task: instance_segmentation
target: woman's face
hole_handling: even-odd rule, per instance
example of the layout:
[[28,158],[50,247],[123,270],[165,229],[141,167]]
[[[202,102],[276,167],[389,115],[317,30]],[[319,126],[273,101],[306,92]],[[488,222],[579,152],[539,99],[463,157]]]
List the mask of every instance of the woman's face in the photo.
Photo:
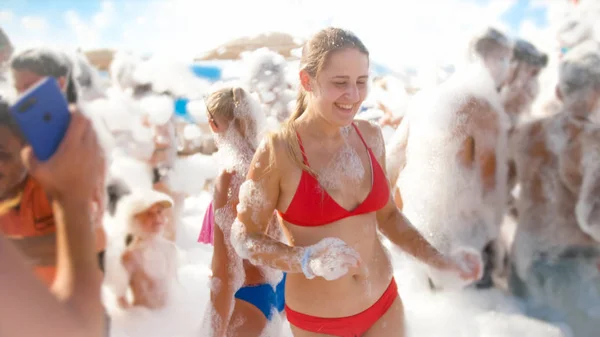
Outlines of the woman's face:
[[316,78],[311,80],[310,94],[315,112],[331,124],[342,127],[351,124],[362,103],[366,98],[368,91],[369,60],[367,55],[354,48],[340,50],[332,53],[321,71]]

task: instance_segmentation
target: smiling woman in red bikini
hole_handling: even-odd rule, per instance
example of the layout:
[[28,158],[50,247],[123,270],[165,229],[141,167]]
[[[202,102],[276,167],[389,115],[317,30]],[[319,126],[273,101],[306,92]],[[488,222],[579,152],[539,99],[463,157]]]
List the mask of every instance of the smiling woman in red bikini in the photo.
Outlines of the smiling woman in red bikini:
[[[281,130],[260,146],[250,167],[248,177],[241,188],[237,219],[232,228],[231,241],[238,254],[258,265],[268,266],[288,273],[286,288],[286,312],[295,337],[329,336],[404,336],[404,315],[388,254],[378,236],[377,229],[403,250],[434,267],[458,273],[463,279],[474,280],[479,270],[462,270],[455,262],[438,253],[412,226],[394,204],[385,172],[385,150],[380,127],[353,119],[368,92],[369,54],[362,42],[350,32],[335,28],[326,28],[315,35],[304,45],[300,74],[301,83],[297,109]],[[274,210],[278,211],[291,246],[282,243],[264,234]]]

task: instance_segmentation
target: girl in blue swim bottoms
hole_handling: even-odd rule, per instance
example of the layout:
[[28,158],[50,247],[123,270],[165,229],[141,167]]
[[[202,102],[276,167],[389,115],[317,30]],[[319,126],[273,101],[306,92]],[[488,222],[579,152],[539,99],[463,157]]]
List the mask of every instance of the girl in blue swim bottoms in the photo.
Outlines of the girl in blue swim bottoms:
[[[279,320],[274,320],[274,316],[282,312],[285,306],[284,290],[286,277],[282,272],[264,267],[258,267],[237,255],[230,242],[231,226],[237,215],[236,209],[240,186],[245,179],[252,159],[259,143],[261,122],[264,115],[258,104],[247,92],[240,88],[225,88],[212,93],[206,100],[206,113],[218,150],[216,164],[221,166],[222,170],[215,182],[213,200],[207,209],[198,242],[213,244],[211,287],[210,303],[203,329],[210,335],[218,337],[233,336],[260,336],[268,325],[278,324]],[[277,216],[273,215],[268,235],[277,238],[282,238]]]

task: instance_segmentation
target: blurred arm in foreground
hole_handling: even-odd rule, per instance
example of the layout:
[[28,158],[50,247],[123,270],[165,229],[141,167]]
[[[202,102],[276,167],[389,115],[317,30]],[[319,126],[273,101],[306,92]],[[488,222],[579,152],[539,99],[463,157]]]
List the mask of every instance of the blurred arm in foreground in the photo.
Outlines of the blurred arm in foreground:
[[0,308],[0,335],[9,337],[46,335],[55,336],[102,336],[104,329],[104,317],[100,294],[102,275],[97,266],[90,202],[93,196],[95,186],[104,159],[94,131],[90,121],[73,108],[71,123],[62,143],[52,158],[46,162],[39,162],[34,156],[30,147],[26,147],[21,154],[30,173],[44,188],[52,200],[56,222],[57,244],[57,276],[51,292],[34,277],[21,254],[4,238],[0,236],[0,294],[3,304]]

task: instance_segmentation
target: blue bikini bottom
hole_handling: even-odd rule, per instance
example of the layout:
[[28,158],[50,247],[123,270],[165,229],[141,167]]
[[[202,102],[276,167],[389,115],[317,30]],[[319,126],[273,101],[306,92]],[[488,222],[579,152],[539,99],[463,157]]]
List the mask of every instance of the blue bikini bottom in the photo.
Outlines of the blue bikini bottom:
[[273,307],[279,312],[282,312],[285,307],[285,297],[284,292],[285,288],[286,274],[284,273],[283,277],[279,284],[274,288],[269,284],[265,284],[245,286],[239,289],[235,294],[235,298],[238,299],[243,300],[253,305],[261,311],[269,321],[272,319]]

